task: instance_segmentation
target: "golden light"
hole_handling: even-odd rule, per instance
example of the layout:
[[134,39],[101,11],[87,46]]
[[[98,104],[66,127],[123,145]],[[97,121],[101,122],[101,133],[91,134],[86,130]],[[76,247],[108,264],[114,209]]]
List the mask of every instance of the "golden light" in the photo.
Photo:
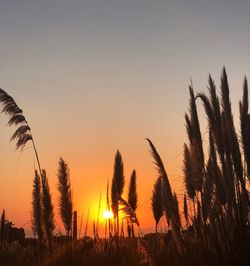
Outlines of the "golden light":
[[109,219],[113,217],[113,212],[108,210],[106,210],[103,212],[103,216],[105,219]]

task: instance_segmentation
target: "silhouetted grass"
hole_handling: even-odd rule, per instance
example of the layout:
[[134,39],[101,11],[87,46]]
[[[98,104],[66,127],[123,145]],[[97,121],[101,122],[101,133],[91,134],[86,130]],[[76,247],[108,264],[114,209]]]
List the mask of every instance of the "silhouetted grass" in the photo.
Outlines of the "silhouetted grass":
[[[161,157],[152,141],[147,139],[151,150],[151,154],[159,176],[153,187],[152,200],[152,208],[156,229],[154,233],[142,237],[136,210],[137,205],[136,178],[136,172],[132,172],[127,202],[122,196],[125,182],[123,161],[120,151],[116,152],[111,191],[109,196],[109,185],[107,185],[106,203],[108,211],[111,206],[115,217],[106,222],[104,240],[98,235],[99,213],[93,227],[93,238],[87,237],[87,219],[84,237],[76,241],[72,241],[71,237],[53,237],[54,223],[53,207],[45,171],[42,176],[42,187],[43,225],[50,248],[44,247],[38,252],[36,243],[24,245],[24,244],[1,242],[0,247],[0,262],[8,265],[139,265],[250,265],[250,203],[248,190],[249,186],[250,152],[250,116],[248,109],[248,86],[246,77],[243,84],[243,96],[240,102],[240,137],[236,132],[230,99],[228,79],[225,68],[223,68],[220,84],[220,92],[218,93],[214,82],[210,75],[208,81],[208,95],[202,92],[195,94],[192,84],[189,88],[189,111],[185,116],[186,128],[188,140],[184,145],[183,168],[185,190],[183,196],[179,200],[170,184],[170,179]],[[38,229],[39,213],[35,211],[39,206],[39,179],[36,174],[34,181],[33,200],[33,215],[35,231],[39,237]],[[206,141],[201,133],[200,121],[197,109],[197,101],[202,103],[207,119],[208,136]],[[122,223],[119,219],[119,213],[123,213],[129,229],[128,236],[131,229],[135,225],[139,233],[132,238],[125,236]],[[68,194],[69,183],[66,181],[67,167],[61,164],[60,177],[63,172],[63,180],[60,180],[62,195]],[[157,233],[157,226],[160,220],[165,218],[169,226],[166,232]],[[8,100],[5,104],[5,113],[10,106],[20,114],[18,107],[13,104],[8,105],[8,101],[13,101],[0,91],[0,102],[4,100],[3,95]],[[3,232],[5,224],[2,218],[1,239],[7,239]],[[72,215],[72,209],[65,208],[64,217]],[[66,229],[69,233],[70,224],[67,219]],[[204,142],[208,143],[208,151],[205,150]]]

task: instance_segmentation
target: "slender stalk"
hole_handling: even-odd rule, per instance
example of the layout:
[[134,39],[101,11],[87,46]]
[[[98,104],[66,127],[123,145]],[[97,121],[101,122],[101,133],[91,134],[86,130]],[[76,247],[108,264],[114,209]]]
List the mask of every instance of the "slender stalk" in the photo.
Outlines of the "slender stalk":
[[[31,139],[33,147],[37,162],[40,175],[41,177],[42,175],[42,173],[40,161],[37,150],[33,137],[32,135],[32,137],[32,141]],[[33,135],[31,134],[31,130],[29,130],[30,134]],[[28,124],[26,121],[27,125],[28,125]]]

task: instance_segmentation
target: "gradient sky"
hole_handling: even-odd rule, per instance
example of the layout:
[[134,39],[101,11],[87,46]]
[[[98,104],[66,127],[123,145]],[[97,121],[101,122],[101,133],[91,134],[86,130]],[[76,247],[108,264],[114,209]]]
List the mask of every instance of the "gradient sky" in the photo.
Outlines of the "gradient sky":
[[[183,117],[188,107],[188,85],[192,76],[195,91],[206,89],[208,73],[212,74],[217,84],[223,64],[227,68],[231,89],[232,102],[236,121],[238,117],[238,102],[241,96],[243,76],[250,74],[250,0],[184,0],[165,1],[151,0],[85,0],[0,0],[0,86],[13,96],[23,110],[31,126],[40,156],[42,165],[48,172],[56,213],[58,213],[57,204],[56,175],[59,156],[63,157],[68,163],[71,170],[71,179],[75,206],[84,223],[89,205],[94,217],[100,190],[104,196],[107,180],[112,178],[114,156],[118,147],[123,156],[127,183],[133,169],[137,169],[139,201],[138,216],[145,233],[154,227],[150,206],[151,190],[157,175],[152,163],[145,137],[150,137],[158,149],[165,163],[172,184],[179,195],[183,195],[182,174],[182,147],[186,137]],[[4,206],[8,218],[30,231],[32,181],[35,164],[35,158],[30,144],[23,153],[15,151],[14,143],[9,144],[9,139],[14,130],[6,127],[6,118],[1,114],[0,125],[0,211]],[[128,195],[126,186],[124,196]],[[206,136],[206,127],[202,132]]]

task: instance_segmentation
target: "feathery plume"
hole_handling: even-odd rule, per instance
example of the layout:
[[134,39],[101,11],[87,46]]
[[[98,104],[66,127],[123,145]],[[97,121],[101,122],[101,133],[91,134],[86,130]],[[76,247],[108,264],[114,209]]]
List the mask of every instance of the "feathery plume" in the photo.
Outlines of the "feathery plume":
[[117,216],[118,210],[118,202],[119,198],[122,194],[125,180],[124,182],[123,163],[121,154],[118,150],[115,156],[114,170],[112,182],[111,193],[112,207],[114,215]]
[[240,115],[241,135],[242,146],[244,154],[244,155],[247,166],[247,170],[249,181],[250,179],[250,141],[249,137],[250,129],[250,116],[248,113],[249,104],[248,101],[248,83],[246,77],[245,77],[243,85],[243,93],[242,102],[241,100],[239,104],[240,108]]
[[41,176],[42,174],[41,169],[40,162],[37,151],[32,134],[31,135],[31,130],[25,117],[23,114],[23,111],[19,107],[13,98],[9,95],[2,89],[0,87],[0,104],[1,102],[3,106],[2,111],[2,113],[4,113],[9,117],[8,124],[10,126],[14,125],[18,127],[10,139],[10,141],[12,141],[16,140],[16,149],[19,150],[17,149],[23,150],[26,144],[30,141],[32,142],[32,143],[36,158],[40,174]]
[[134,223],[138,225],[139,227],[139,222],[136,215],[135,211],[133,209],[127,201],[121,197],[119,197],[119,203],[121,206],[119,209],[119,211],[122,211],[124,213],[125,217],[129,219],[130,221],[130,223]]
[[192,166],[192,174],[194,181],[195,187],[197,191],[201,191],[202,184],[203,180],[204,158],[204,157],[201,134],[200,127],[197,110],[196,104],[196,100],[192,86],[189,86],[190,101],[190,119],[187,115],[185,116],[186,122],[186,126],[189,138],[190,146],[190,155]]
[[32,209],[33,209],[32,213],[34,229],[35,234],[37,237],[40,244],[41,244],[43,239],[42,216],[41,194],[41,184],[39,175],[37,171],[35,171],[35,174],[33,182],[32,205]]
[[70,234],[72,221],[72,197],[70,179],[70,174],[68,166],[66,162],[61,158],[59,160],[58,174],[57,172],[58,182],[58,186],[57,186],[59,193],[59,207],[61,219],[64,225],[66,232],[67,236],[71,235]]
[[136,178],[136,172],[137,171],[133,170],[130,180],[129,187],[128,198],[128,202],[131,207],[135,212],[137,208],[137,195]]
[[47,240],[49,248],[51,247],[53,232],[55,228],[55,223],[53,207],[52,203],[50,190],[47,177],[46,172],[45,170],[42,170],[42,178],[41,176],[42,182],[42,197],[43,217],[43,223],[46,239],[47,237]]
[[125,183],[124,179],[124,175],[123,162],[121,154],[118,149],[117,152],[115,156],[114,170],[113,175],[111,190],[111,207],[114,214],[114,218],[116,219],[116,233],[119,234],[119,200],[123,192],[124,184]]
[[192,163],[190,153],[187,145],[185,143],[184,145],[184,165],[183,169],[184,175],[184,180],[186,189],[188,196],[190,199],[194,199],[195,195],[195,187],[192,172]]
[[157,230],[158,224],[160,220],[163,215],[163,211],[162,198],[162,178],[160,177],[158,177],[154,185],[153,193],[152,194],[151,203],[153,214],[155,221],[155,231],[157,234]]
[[165,180],[166,184],[166,191],[167,197],[172,199],[172,193],[170,185],[168,176],[163,163],[160,156],[157,151],[155,147],[150,139],[146,138],[146,139],[149,143],[151,150],[151,154],[154,160],[155,161],[153,161],[156,166],[157,169],[160,176]]
[[[128,197],[128,204],[130,205],[134,212],[136,211],[137,207],[137,194],[136,177],[136,172],[137,171],[133,170],[130,180],[129,186]],[[132,222],[131,226],[131,230],[129,229],[130,225],[128,223],[128,235],[130,234],[130,230],[132,234],[132,237],[134,237],[134,227]]]

